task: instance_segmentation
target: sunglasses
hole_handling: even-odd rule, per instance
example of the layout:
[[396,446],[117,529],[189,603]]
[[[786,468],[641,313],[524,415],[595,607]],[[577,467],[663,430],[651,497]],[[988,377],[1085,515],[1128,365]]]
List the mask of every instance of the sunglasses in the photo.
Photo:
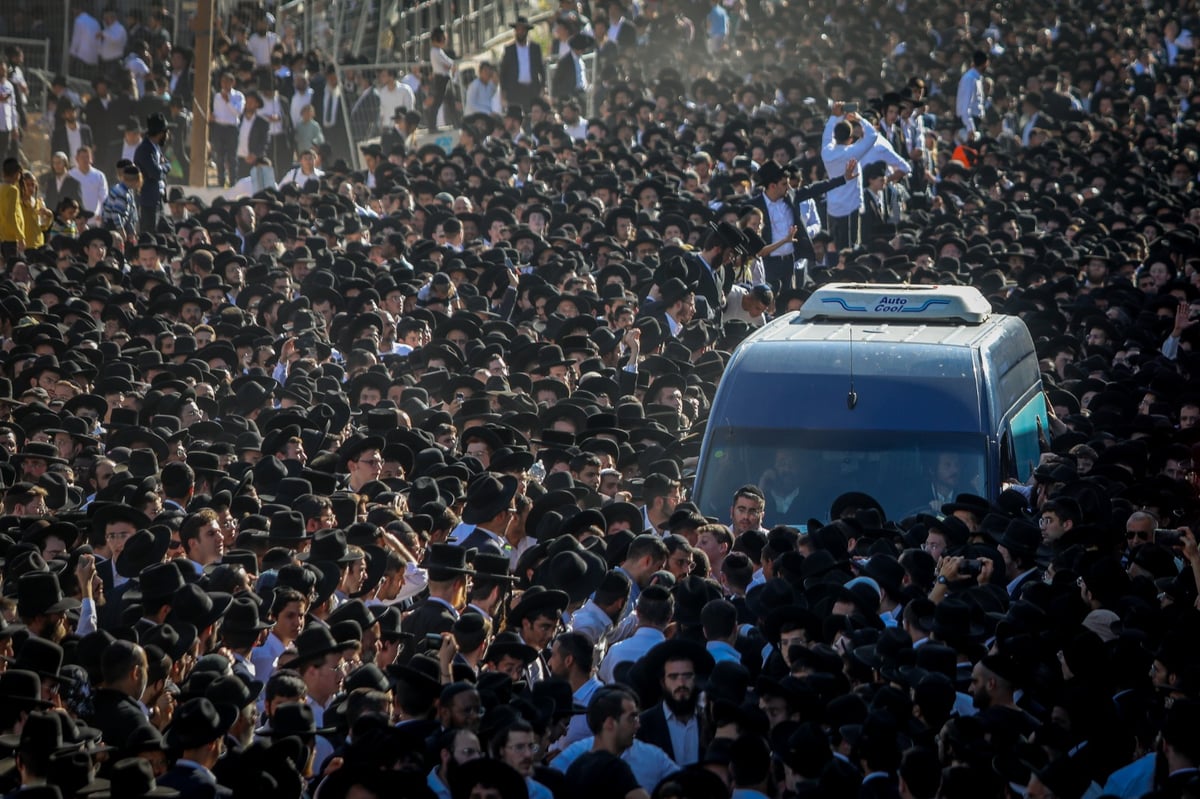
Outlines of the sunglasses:
[[1127,539],[1131,539],[1138,538],[1144,540],[1150,540],[1152,534],[1145,531],[1126,531],[1126,535]]

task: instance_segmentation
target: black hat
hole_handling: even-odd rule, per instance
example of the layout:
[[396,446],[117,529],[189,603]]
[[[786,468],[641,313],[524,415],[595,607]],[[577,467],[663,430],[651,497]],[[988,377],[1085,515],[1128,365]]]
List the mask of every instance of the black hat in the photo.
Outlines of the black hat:
[[85,791],[86,795],[95,799],[140,799],[144,797],[159,797],[166,798],[179,796],[179,791],[163,786],[157,786],[152,767],[148,761],[140,757],[132,757],[117,762],[109,772],[109,777],[104,790]]
[[537,658],[538,654],[534,648],[524,643],[516,632],[507,630],[496,635],[485,654],[484,662],[497,663],[506,656],[519,660],[526,666],[532,663]]
[[190,583],[177,590],[172,598],[171,609],[167,621],[175,626],[177,621],[189,624],[202,631],[222,618],[232,602],[232,595],[222,592],[206,591],[195,583]]
[[426,551],[426,556],[421,566],[426,569],[431,580],[440,581],[451,579],[455,575],[472,575],[476,572],[467,565],[467,550],[455,545],[442,543],[443,544],[431,544]]
[[313,625],[305,628],[296,639],[296,655],[291,663],[298,664],[321,659],[332,653],[352,651],[360,645],[356,642],[348,642],[342,643],[337,641],[328,627],[324,626]]
[[64,677],[60,673],[64,657],[64,651],[62,647],[51,641],[42,638],[31,636],[22,645],[12,663],[13,668],[34,672],[39,675],[42,679],[61,680],[68,682],[75,682],[72,678]]
[[174,749],[183,750],[198,748],[222,737],[226,734],[238,716],[239,709],[229,705],[216,706],[206,697],[196,697],[187,701],[176,710],[167,737],[168,744]]
[[315,535],[307,553],[303,553],[301,560],[329,562],[343,565],[363,559],[363,554],[350,552],[346,539],[346,533],[339,529],[327,529],[318,531]]
[[10,667],[0,674],[0,701],[9,707],[30,709],[51,707],[51,703],[42,699],[41,682],[40,676],[35,672],[14,667]]
[[116,558],[115,565],[117,574],[126,578],[137,578],[142,571],[162,562],[170,544],[171,532],[166,526],[156,524],[147,529],[138,531],[128,539],[123,550]]
[[466,504],[461,518],[465,524],[479,524],[490,520],[510,506],[519,486],[518,478],[508,475],[498,476],[490,472],[485,472],[468,485]]
[[18,615],[25,620],[37,616],[74,610],[80,608],[80,602],[72,598],[65,598],[56,575],[51,572],[29,572],[21,576],[17,582]]
[[450,778],[450,788],[454,796],[466,796],[474,793],[474,786],[482,785],[490,789],[496,789],[502,798],[528,796],[528,788],[524,778],[513,768],[502,761],[481,757],[470,761],[457,767]]
[[281,738],[289,736],[297,736],[303,738],[309,738],[316,735],[326,735],[334,733],[337,728],[317,728],[312,709],[307,703],[289,702],[276,707],[268,724],[256,732],[261,735],[273,738]]
[[1020,519],[1014,519],[1008,523],[1001,537],[997,540],[997,544],[1003,546],[1011,553],[1028,558],[1034,557],[1042,543],[1042,539],[1039,527],[1031,521]]
[[556,616],[566,609],[570,601],[566,592],[553,589],[549,590],[539,585],[535,585],[525,590],[517,604],[510,611],[508,617],[509,623],[515,626],[519,626],[522,619],[529,618],[535,618],[539,615],[544,615],[545,611],[550,611]]
[[224,617],[221,630],[236,633],[253,633],[272,628],[275,624],[271,622],[265,622],[260,618],[258,605],[249,597],[237,596],[232,601]]

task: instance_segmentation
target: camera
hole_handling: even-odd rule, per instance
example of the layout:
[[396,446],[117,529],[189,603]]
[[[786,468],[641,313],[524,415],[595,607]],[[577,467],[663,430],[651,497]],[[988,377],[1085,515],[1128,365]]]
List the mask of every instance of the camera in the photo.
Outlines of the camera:
[[442,644],[442,635],[434,633],[429,633],[424,636],[424,640],[427,646],[434,648],[440,648]]
[[983,563],[977,559],[968,559],[960,562],[958,570],[960,575],[970,577],[976,577],[981,574]]
[[466,401],[466,395],[463,393],[455,393],[455,400],[460,404]]
[[1156,529],[1154,532],[1154,543],[1168,547],[1174,547],[1181,546],[1183,541],[1183,536],[1181,532],[1175,529]]
[[859,104],[856,102],[848,102],[843,105],[843,111],[845,114],[854,113],[859,110]]

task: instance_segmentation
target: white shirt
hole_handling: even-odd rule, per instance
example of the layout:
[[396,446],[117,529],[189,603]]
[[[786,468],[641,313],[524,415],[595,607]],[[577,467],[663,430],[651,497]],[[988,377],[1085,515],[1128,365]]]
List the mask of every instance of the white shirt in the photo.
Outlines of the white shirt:
[[574,141],[584,141],[587,137],[587,130],[589,122],[587,119],[580,117],[578,121],[575,125],[571,125],[564,123],[564,128]]
[[[297,90],[291,98],[290,113],[294,128],[302,122],[302,117],[301,112],[303,108],[312,104],[314,91],[311,86],[302,92]],[[317,114],[316,119],[320,120],[320,114]]]
[[81,205],[84,210],[94,214],[100,210],[108,193],[108,189],[106,177],[102,171],[93,167],[85,174],[76,166],[70,170],[68,174],[76,179],[81,187]]
[[265,683],[273,673],[278,658],[284,651],[287,646],[271,631],[262,645],[254,648],[251,652],[250,660],[253,665],[256,678],[261,680]]
[[244,109],[245,99],[244,94],[234,88],[230,93],[228,101],[221,92],[215,94],[212,106],[212,120],[215,124],[239,126]]
[[[769,214],[771,225],[770,229],[773,237],[776,233],[789,230],[795,220],[786,200],[787,194],[777,200],[772,201],[764,194],[763,198]],[[793,244],[789,241],[770,253],[773,256],[793,255]]]
[[[652,791],[664,778],[679,771],[679,767],[661,748],[636,738],[631,747],[621,754],[621,758],[629,766],[640,786],[648,791]],[[572,744],[550,762],[550,767],[563,773],[567,771],[574,761],[591,750],[594,744],[594,737],[589,737]]]
[[269,122],[269,135],[279,135],[285,133],[282,120],[283,114],[282,104],[277,93],[274,93],[270,99],[264,97],[264,105],[261,112],[265,117],[280,116],[279,121],[275,121]]
[[[577,714],[572,717],[562,738],[552,744],[551,748],[558,750],[564,749],[577,741],[590,737],[590,731],[587,725],[586,714]],[[572,694],[574,703],[586,708],[596,691],[604,685],[593,676]]]
[[639,627],[630,637],[609,647],[607,654],[601,663],[597,675],[605,684],[615,681],[614,673],[617,666],[624,662],[639,660],[655,645],[665,640],[664,632],[651,627]]
[[100,23],[88,13],[84,12],[75,18],[70,47],[70,55],[90,65],[97,65],[100,57],[100,40],[96,37],[101,31]]
[[257,114],[243,117],[239,130],[238,139],[238,144],[236,153],[239,158],[245,158],[250,154],[249,149],[249,140],[251,131]]
[[122,58],[128,37],[125,29],[119,21],[114,20],[112,24],[103,29],[101,43],[99,49],[99,59],[106,61],[114,61]]
[[[314,768],[318,769],[334,753],[334,745],[326,736],[317,735],[314,740],[315,757],[314,762]],[[306,696],[305,703],[309,705],[312,710],[316,727],[320,729],[323,725],[323,719],[325,707],[316,702],[311,696]]]
[[412,110],[416,104],[415,94],[409,86],[401,82],[397,81],[390,87],[375,88],[380,102],[380,125],[383,129],[392,124],[394,114],[397,109]]
[[77,123],[74,128],[68,126],[65,128],[68,142],[68,153],[77,153],[82,145],[81,129]]
[[294,182],[298,183],[302,186],[309,180],[314,179],[319,181],[323,178],[324,172],[314,168],[313,174],[305,174],[300,166],[296,166],[288,171],[279,182],[279,188]]
[[526,44],[516,44],[516,51],[518,66],[518,72],[517,81],[521,84],[532,84],[532,78],[529,46],[527,42]]
[[585,635],[594,646],[598,647],[603,645],[606,634],[613,626],[612,619],[590,598],[571,618],[571,630]]
[[983,116],[985,108],[985,103],[983,87],[983,75],[973,67],[964,73],[958,85],[956,101],[956,113],[969,133],[976,130],[974,120]]
[[8,132],[18,128],[19,124],[15,94],[15,87],[8,79],[0,81],[0,131]]
[[[876,129],[870,124],[863,124],[863,138],[852,144],[839,144],[834,141],[834,127],[844,119],[840,117],[831,117],[826,124],[823,135],[822,159],[828,174],[832,176],[844,174],[849,160],[854,159],[859,161],[869,153],[878,137]],[[845,217],[862,210],[862,170],[859,169],[856,178],[828,192],[826,196],[827,215],[835,217]]]
[[588,87],[588,82],[585,67],[581,55],[577,54],[572,55],[575,65],[577,77],[576,88],[580,91],[587,91]]
[[912,169],[911,164],[897,153],[889,140],[882,136],[878,136],[874,145],[859,162],[859,167],[864,167],[869,164],[882,161],[892,169],[904,175],[910,174]]
[[323,99],[323,108],[319,110],[318,119],[324,127],[330,127],[338,122],[341,95],[339,87],[332,90],[326,88]]
[[449,76],[452,72],[454,67],[454,62],[445,52],[442,48],[436,47],[432,47],[430,53],[433,75]]
[[699,761],[699,728],[695,713],[685,721],[677,717],[667,705],[663,702],[663,708],[674,756],[674,761],[681,766],[685,767]]
[[279,42],[279,36],[270,30],[266,33],[261,35],[256,32],[247,38],[247,46],[255,60],[256,66],[261,67],[269,67],[273,46]]
[[766,323],[765,313],[753,318],[742,308],[742,300],[749,294],[749,288],[743,285],[734,284],[727,294],[727,300],[723,315],[724,321],[735,320],[741,320],[754,327],[760,327]]

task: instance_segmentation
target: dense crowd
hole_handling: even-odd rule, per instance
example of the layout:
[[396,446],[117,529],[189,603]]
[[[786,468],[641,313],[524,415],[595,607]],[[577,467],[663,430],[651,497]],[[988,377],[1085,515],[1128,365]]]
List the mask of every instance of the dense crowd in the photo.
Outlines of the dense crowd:
[[[429,62],[406,75],[356,64],[353,53],[306,52],[258,11],[223,20],[212,102],[212,165],[226,194],[209,205],[183,188],[193,72],[162,8],[144,20],[78,5],[71,44],[72,75],[92,81],[84,98],[57,79],[46,108],[53,157],[38,176],[23,151],[29,88],[18,49],[0,67],[0,367],[0,558],[0,788],[12,796],[710,798],[1200,797],[1200,513],[1194,455],[1200,432],[1199,106],[1193,4],[763,3],[752,0],[562,4],[548,24],[549,44],[520,16],[498,62],[481,64],[458,98],[454,44],[435,32]],[[895,519],[856,485],[827,507],[812,507],[784,456],[705,516],[690,497],[713,396],[736,345],[828,281],[976,286],[996,312],[1021,316],[1037,347],[1047,404],[1040,459],[1028,480],[969,488],[938,472],[892,478],[929,483],[935,499],[922,513]],[[462,133],[453,152],[414,144],[417,129],[455,124]]]

